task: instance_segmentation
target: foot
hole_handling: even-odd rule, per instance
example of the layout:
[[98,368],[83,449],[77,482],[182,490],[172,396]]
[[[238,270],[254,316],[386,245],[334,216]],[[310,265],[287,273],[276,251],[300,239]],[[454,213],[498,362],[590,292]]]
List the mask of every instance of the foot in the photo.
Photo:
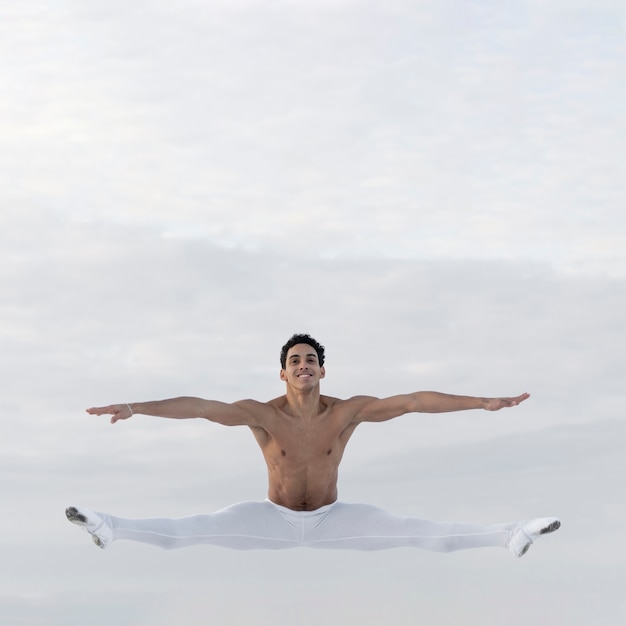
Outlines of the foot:
[[523,556],[536,539],[542,535],[554,532],[560,528],[561,522],[556,518],[538,518],[525,522],[520,522],[513,530],[507,546],[511,553],[518,557]]
[[69,521],[82,527],[91,535],[94,542],[97,546],[103,549],[107,547],[113,538],[111,529],[99,515],[88,509],[84,508],[68,507],[66,510],[66,516]]

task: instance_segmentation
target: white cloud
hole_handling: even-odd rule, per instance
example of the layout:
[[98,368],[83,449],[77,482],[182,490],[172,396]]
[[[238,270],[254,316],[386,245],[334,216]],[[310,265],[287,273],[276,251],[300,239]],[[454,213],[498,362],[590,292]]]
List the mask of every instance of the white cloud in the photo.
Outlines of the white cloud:
[[11,59],[0,79],[7,103],[0,121],[7,146],[4,167],[14,184],[6,193],[9,203],[25,211],[33,206],[70,215],[148,223],[178,236],[191,231],[210,240],[251,249],[296,249],[292,242],[311,232],[317,237],[319,252],[327,256],[377,255],[410,258],[538,259],[572,272],[590,271],[623,275],[623,145],[624,57],[620,39],[603,17],[610,6],[588,9],[586,30],[578,18],[558,24],[566,9],[529,6],[527,19],[519,19],[520,6],[489,12],[476,3],[459,16],[453,2],[434,15],[430,6],[398,3],[388,9],[372,4],[357,17],[351,4],[341,6],[330,23],[317,9],[250,2],[243,12],[191,3],[184,11],[160,3],[149,10],[97,4],[15,17],[18,28],[6,31],[5,56]]

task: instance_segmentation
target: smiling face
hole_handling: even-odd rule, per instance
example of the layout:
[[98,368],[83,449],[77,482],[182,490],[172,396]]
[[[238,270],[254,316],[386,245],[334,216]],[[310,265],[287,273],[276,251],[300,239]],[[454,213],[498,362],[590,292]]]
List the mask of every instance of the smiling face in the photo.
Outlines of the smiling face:
[[316,350],[311,346],[307,344],[298,344],[288,349],[285,366],[280,372],[280,378],[289,385],[302,389],[308,389],[316,386],[325,375],[325,371],[324,367],[319,365],[319,360]]

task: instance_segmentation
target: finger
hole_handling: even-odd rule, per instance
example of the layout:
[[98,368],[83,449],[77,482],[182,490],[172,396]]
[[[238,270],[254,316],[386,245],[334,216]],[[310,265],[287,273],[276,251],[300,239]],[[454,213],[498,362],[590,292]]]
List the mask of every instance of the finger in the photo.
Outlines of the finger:
[[110,421],[113,424],[122,419],[125,419],[125,416],[123,415],[121,410],[117,410],[111,413],[113,413],[113,414]]
[[113,405],[109,405],[104,407],[94,407],[87,409],[87,412],[94,415],[114,414],[119,410]]
[[107,412],[112,412],[111,409],[112,407],[108,406],[106,407],[94,407],[87,409],[87,412],[93,414],[100,415]]
[[524,393],[514,398],[513,399],[514,405],[518,405],[519,404],[527,399],[528,399],[529,395],[528,393]]

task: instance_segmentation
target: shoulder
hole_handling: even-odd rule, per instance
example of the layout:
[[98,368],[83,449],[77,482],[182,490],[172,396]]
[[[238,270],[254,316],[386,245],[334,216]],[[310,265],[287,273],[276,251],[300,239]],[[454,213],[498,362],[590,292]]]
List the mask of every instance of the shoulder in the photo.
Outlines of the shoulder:
[[320,402],[327,408],[339,406],[346,401],[345,400],[329,396],[324,395],[320,395]]
[[340,414],[349,421],[352,421],[359,412],[368,404],[378,399],[372,396],[358,395],[346,399],[328,398],[324,396],[323,399],[328,401],[326,405],[334,412]]
[[274,411],[282,409],[287,403],[287,399],[285,395],[283,395],[264,403],[268,409]]
[[232,403],[233,405],[238,411],[247,416],[246,425],[260,425],[276,414],[277,410],[274,404],[274,401],[267,402],[263,402],[251,399],[244,399]]
[[362,406],[372,401],[378,400],[379,398],[373,396],[360,395],[354,396],[342,401],[344,403],[349,406]]
[[277,407],[276,401],[280,399],[263,402],[251,399],[245,399],[234,402],[233,404],[243,410],[260,415],[275,412]]

